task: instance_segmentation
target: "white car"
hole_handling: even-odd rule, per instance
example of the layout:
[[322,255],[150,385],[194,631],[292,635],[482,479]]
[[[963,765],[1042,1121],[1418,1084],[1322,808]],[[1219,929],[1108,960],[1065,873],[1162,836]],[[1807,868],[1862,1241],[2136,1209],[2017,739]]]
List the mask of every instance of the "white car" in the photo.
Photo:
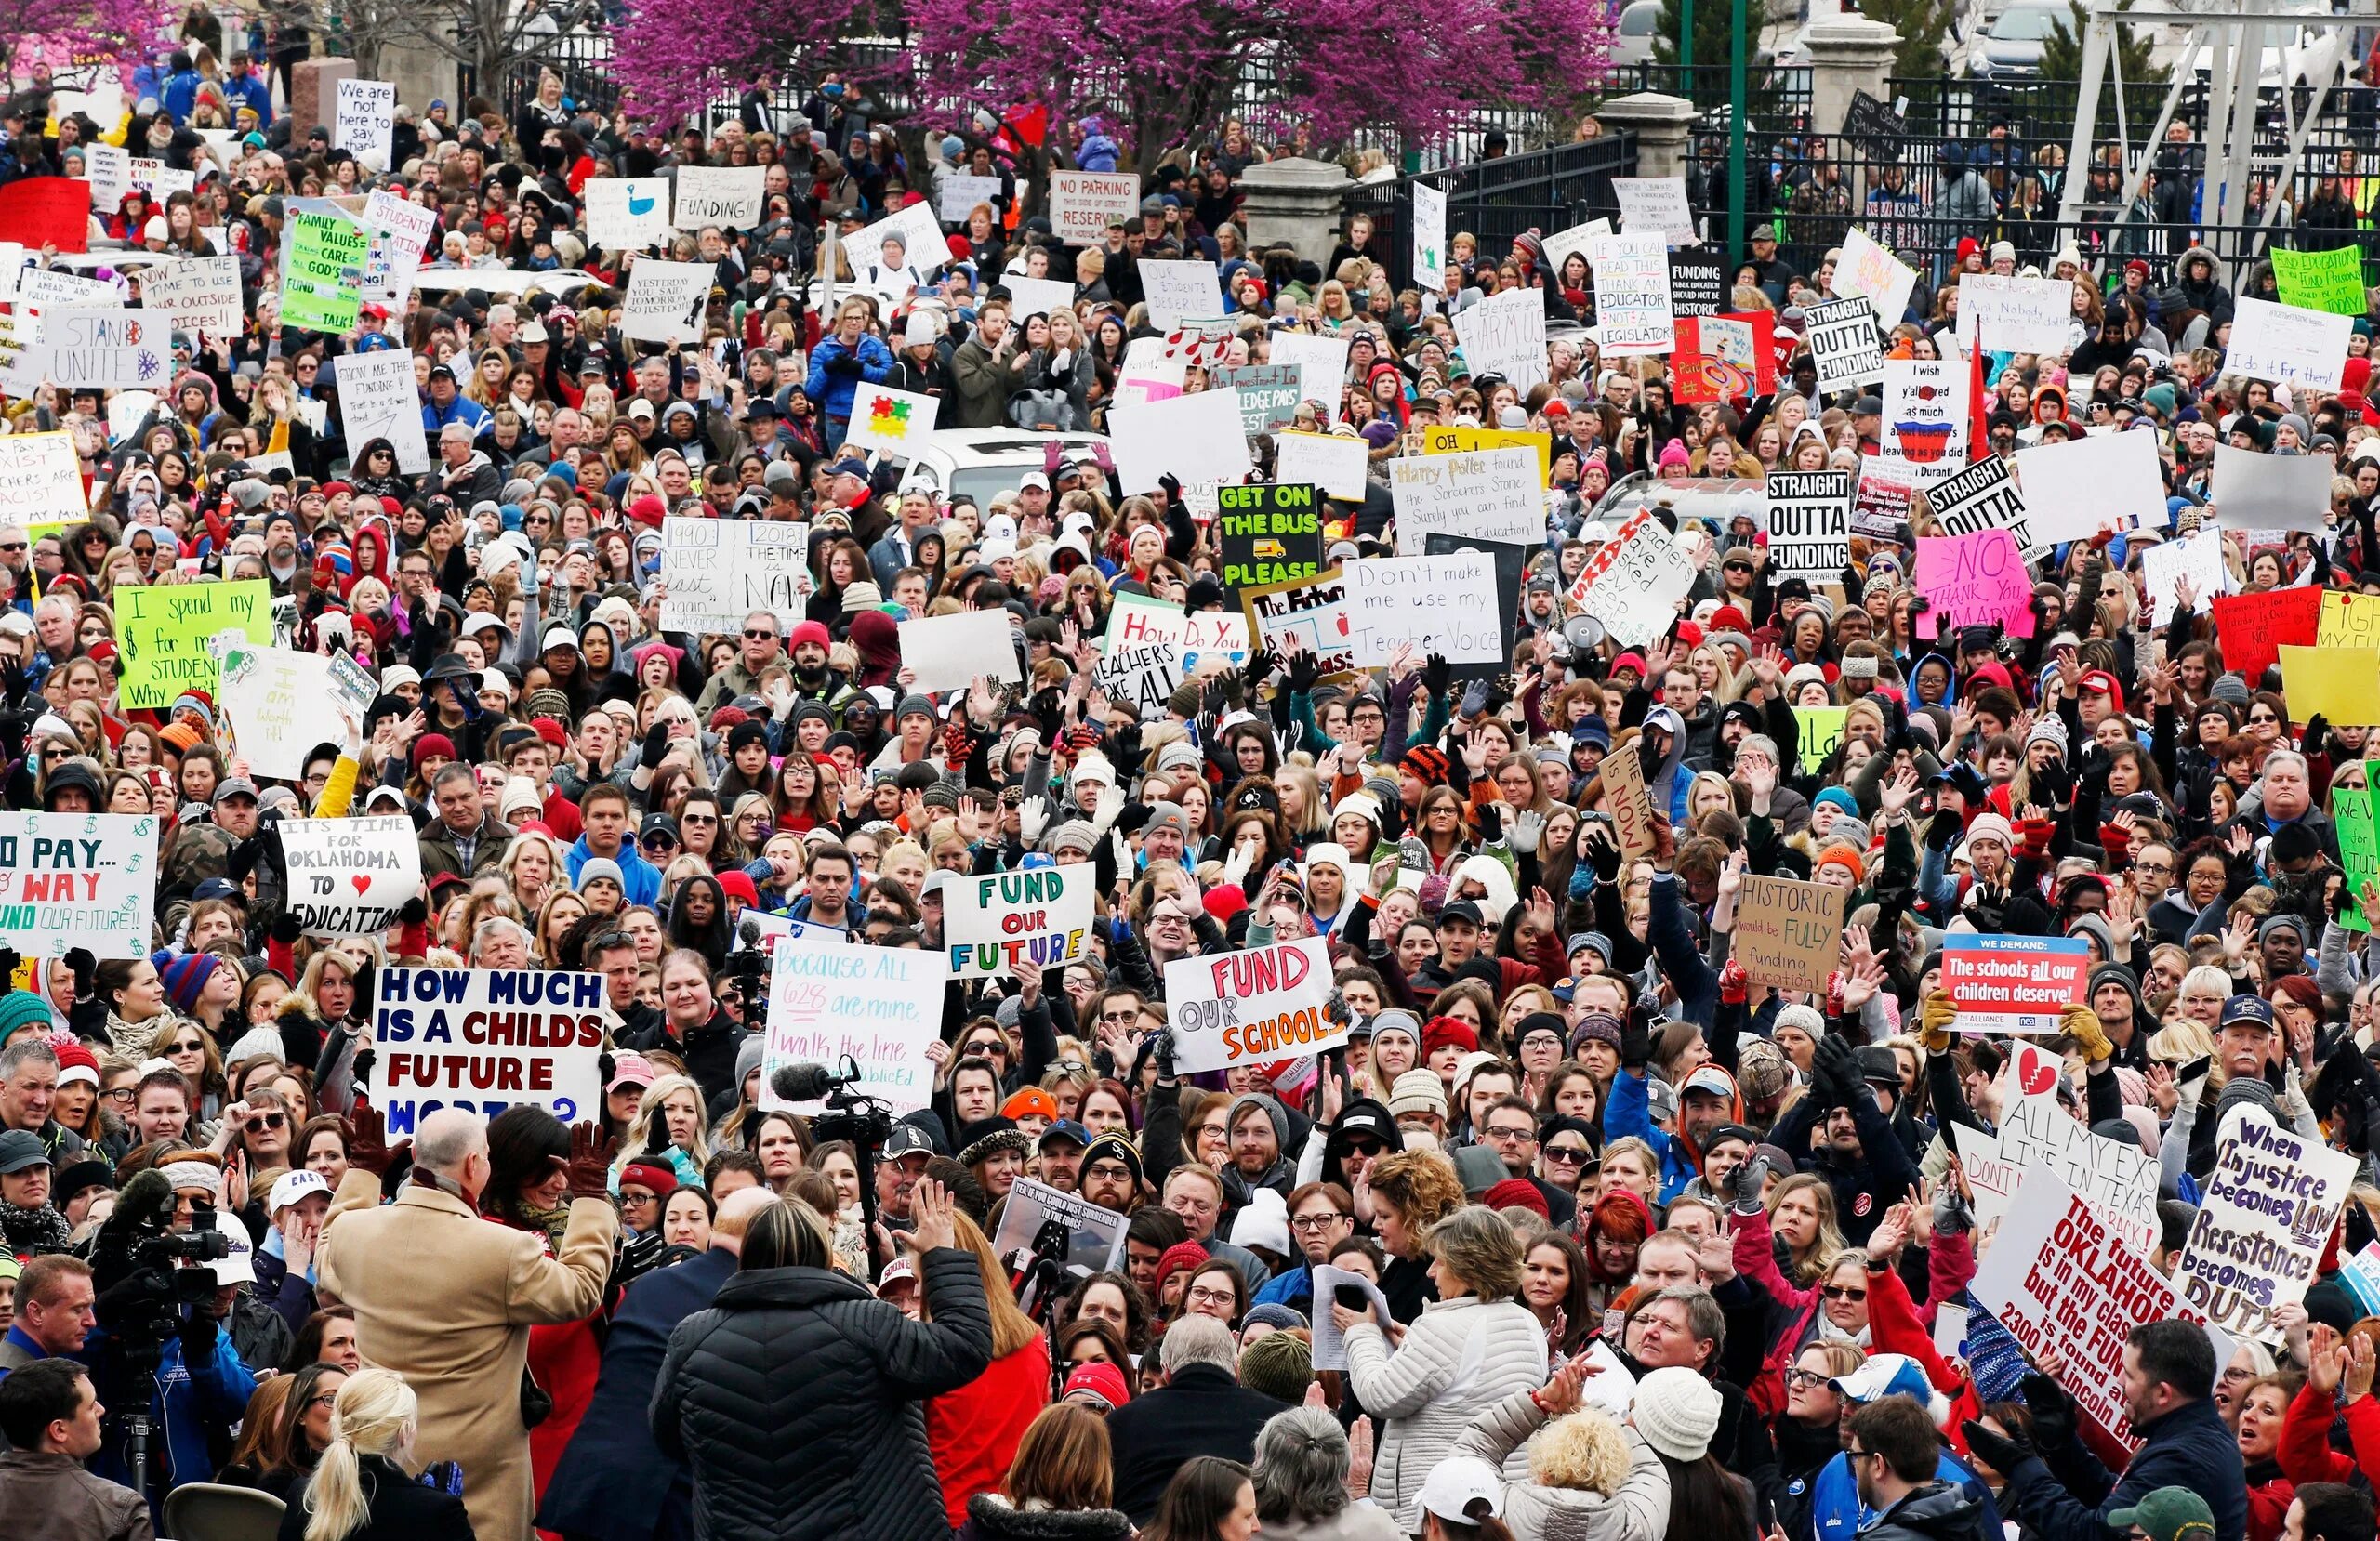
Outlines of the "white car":
[[959,494],[972,498],[980,508],[999,492],[1015,490],[1024,475],[1047,469],[1047,444],[1058,443],[1064,464],[1091,458],[1092,446],[1106,442],[1103,435],[1076,432],[1051,433],[1008,428],[936,429],[908,460],[900,482],[900,491],[925,488],[945,500]]
[[[2292,27],[2268,27],[2258,67],[2258,86],[2267,87],[2335,86],[2341,83],[2347,69],[2354,60],[2351,36],[2340,36],[2340,27],[2317,23]],[[2188,63],[2190,72],[2202,78],[2211,75],[2215,59],[2214,46],[2204,43],[2192,53]]]
[[1617,69],[1627,69],[1652,62],[1663,0],[1632,0],[1620,12],[1610,51],[1611,63]]

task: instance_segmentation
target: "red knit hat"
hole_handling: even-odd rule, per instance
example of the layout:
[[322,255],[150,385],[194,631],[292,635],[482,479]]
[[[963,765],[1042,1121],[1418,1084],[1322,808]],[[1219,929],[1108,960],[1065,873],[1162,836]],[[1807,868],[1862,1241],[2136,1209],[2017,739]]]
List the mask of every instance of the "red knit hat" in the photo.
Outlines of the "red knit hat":
[[1425,1024],[1421,1036],[1421,1050],[1425,1059],[1446,1047],[1456,1047],[1467,1053],[1479,1049],[1479,1040],[1477,1031],[1462,1020],[1442,1015],[1432,1019]]
[[1481,1202],[1490,1209],[1501,1209],[1515,1205],[1527,1208],[1550,1221],[1550,1206],[1539,1190],[1524,1178],[1510,1178],[1489,1186],[1481,1196]]
[[1161,1255],[1153,1282],[1153,1288],[1160,1297],[1166,1283],[1174,1273],[1197,1269],[1209,1261],[1209,1253],[1197,1242],[1186,1241],[1170,1247]]

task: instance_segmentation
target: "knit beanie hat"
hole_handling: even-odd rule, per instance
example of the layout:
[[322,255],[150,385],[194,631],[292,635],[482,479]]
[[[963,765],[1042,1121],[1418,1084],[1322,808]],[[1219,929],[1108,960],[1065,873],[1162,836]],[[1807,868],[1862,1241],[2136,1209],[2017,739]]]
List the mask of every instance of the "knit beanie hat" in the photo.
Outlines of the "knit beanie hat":
[[1161,1297],[1166,1283],[1175,1273],[1197,1270],[1208,1260],[1209,1255],[1203,1246],[1193,1241],[1185,1241],[1170,1247],[1161,1255],[1153,1282],[1154,1291]]
[[20,1030],[31,1026],[36,1026],[46,1033],[56,1023],[49,1003],[38,994],[28,991],[11,991],[0,997],[0,1044],[4,1044]]
[[2217,1131],[2233,1108],[2244,1104],[2252,1105],[2261,1110],[2269,1120],[2278,1125],[2281,1120],[2275,1097],[2268,1086],[2255,1077],[2239,1077],[2227,1082],[2219,1095],[2215,1111]]
[[577,880],[577,891],[584,893],[597,879],[607,879],[625,891],[625,878],[619,863],[610,858],[593,857],[583,863]]
[[1291,1406],[1301,1403],[1313,1378],[1310,1348],[1291,1332],[1278,1331],[1263,1336],[1242,1350],[1238,1364],[1238,1376],[1242,1386]]
[[1304,1314],[1294,1308],[1280,1302],[1263,1302],[1250,1308],[1242,1319],[1242,1329],[1255,1325],[1267,1325],[1285,1331],[1308,1328],[1309,1324]]
[[1976,840],[1996,840],[2006,850],[2014,851],[2016,844],[2013,827],[2008,820],[1996,812],[1988,811],[1979,814],[1967,824],[1964,836],[1971,846]]
[[1855,886],[1865,880],[1865,862],[1860,852],[1844,844],[1835,843],[1830,845],[1820,855],[1813,869],[1813,878],[1830,865],[1840,865],[1848,871]]
[[254,1059],[268,1058],[285,1064],[288,1060],[279,1031],[268,1024],[252,1028],[239,1038],[224,1055],[223,1060],[226,1066],[241,1064]]
[[152,955],[152,962],[158,971],[166,994],[177,1010],[186,1015],[194,1013],[201,994],[218,966],[218,960],[209,953],[177,955],[168,950],[161,950]]
[[1697,1461],[1706,1455],[1718,1429],[1723,1403],[1720,1392],[1700,1375],[1686,1367],[1673,1366],[1655,1370],[1639,1382],[1631,1417],[1635,1429],[1659,1454],[1680,1462]]
[[1418,1067],[1399,1074],[1392,1085],[1389,1106],[1392,1116],[1402,1116],[1408,1113],[1429,1113],[1443,1118],[1447,1113],[1447,1101],[1444,1085],[1435,1072],[1424,1067]]

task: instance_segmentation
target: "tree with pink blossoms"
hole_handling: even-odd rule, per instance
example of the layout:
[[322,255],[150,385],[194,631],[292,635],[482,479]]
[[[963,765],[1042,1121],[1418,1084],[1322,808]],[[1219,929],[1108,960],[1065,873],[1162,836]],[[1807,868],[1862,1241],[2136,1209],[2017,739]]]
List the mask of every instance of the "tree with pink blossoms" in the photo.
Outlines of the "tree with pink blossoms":
[[890,59],[847,50],[840,40],[882,33],[881,8],[844,0],[815,7],[774,0],[721,7],[711,0],[637,0],[616,33],[615,72],[640,108],[676,120],[752,81],[832,71],[882,97],[888,90],[917,102],[916,117],[930,132],[964,123],[977,106],[1003,113],[1044,105],[1057,134],[1096,113],[1125,148],[1125,165],[1147,174],[1167,150],[1210,139],[1234,108],[1236,81],[1244,70],[1267,83],[1250,127],[1271,136],[1303,129],[1314,144],[1341,144],[1355,129],[1389,129],[1420,143],[1458,126],[1472,109],[1491,104],[1559,112],[1593,88],[1605,75],[1615,0],[1443,0],[1402,9],[1347,0],[916,0],[906,8],[907,46]]
[[179,12],[168,0],[0,0],[0,80],[26,81],[44,69],[60,78],[95,67],[130,70],[170,43]]

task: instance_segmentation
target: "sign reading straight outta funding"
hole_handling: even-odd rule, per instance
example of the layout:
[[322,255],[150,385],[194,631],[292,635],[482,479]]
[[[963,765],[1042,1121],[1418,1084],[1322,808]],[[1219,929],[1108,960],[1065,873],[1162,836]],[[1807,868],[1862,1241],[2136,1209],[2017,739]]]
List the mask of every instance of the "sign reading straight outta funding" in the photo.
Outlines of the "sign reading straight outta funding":
[[1308,485],[1221,486],[1214,529],[1221,555],[1220,577],[1234,599],[1247,587],[1309,579],[1320,571],[1323,552],[1322,501],[1317,488]]
[[1813,580],[1837,578],[1850,563],[1848,521],[1853,476],[1847,469],[1812,472],[1771,471],[1766,478],[1770,563],[1775,579],[1798,576]]

